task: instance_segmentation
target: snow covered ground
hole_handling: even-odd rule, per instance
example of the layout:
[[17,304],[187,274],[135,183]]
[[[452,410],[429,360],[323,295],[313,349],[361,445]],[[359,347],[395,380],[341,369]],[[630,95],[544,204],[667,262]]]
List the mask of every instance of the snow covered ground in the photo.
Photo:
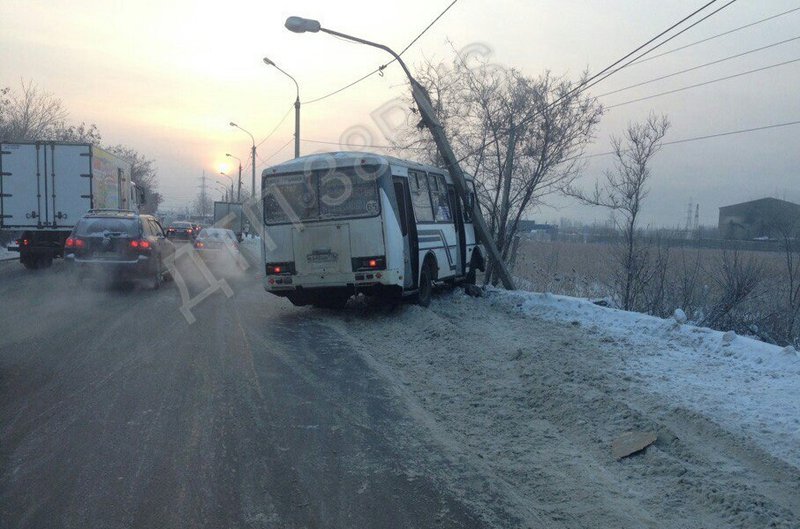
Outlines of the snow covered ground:
[[[420,454],[416,471],[443,482],[483,515],[489,527],[717,528],[800,527],[800,357],[794,352],[745,338],[657,318],[600,307],[584,300],[543,294],[489,290],[485,298],[470,298],[458,290],[438,296],[429,309],[409,305],[392,310],[367,308],[344,318],[338,313],[317,310],[309,313],[350,340],[369,366],[393,387],[396,398],[413,418],[390,435],[405,453]],[[651,431],[658,435],[655,443],[639,454],[618,461],[611,453],[611,442],[626,431]],[[442,461],[426,459],[419,440],[424,435],[445,455],[447,471],[441,473]]]
[[685,316],[666,320],[636,313],[602,307],[585,300],[547,294],[494,291],[490,294],[496,302],[513,304],[516,309],[529,316],[560,322],[577,322],[602,333],[616,342],[631,347],[631,354],[621,359],[626,372],[646,389],[702,414],[737,433],[753,439],[761,448],[795,466],[800,467],[800,354],[791,347],[784,348],[767,344],[750,338],[685,324]]
[[19,257],[19,253],[15,252],[8,251],[4,245],[0,245],[0,261],[14,259]]

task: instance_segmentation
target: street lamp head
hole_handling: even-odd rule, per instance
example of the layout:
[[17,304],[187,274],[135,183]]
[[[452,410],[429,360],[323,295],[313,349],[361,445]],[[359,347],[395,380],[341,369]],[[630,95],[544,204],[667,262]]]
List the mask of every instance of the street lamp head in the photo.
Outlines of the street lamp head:
[[238,125],[234,122],[230,122],[229,125],[233,127],[238,127]]
[[231,157],[233,156],[229,153],[226,153],[226,157]]
[[313,32],[315,33],[320,31],[321,27],[320,21],[293,16],[288,18],[285,23],[285,27],[291,31],[296,33]]
[[269,66],[276,66],[276,64],[268,58],[264,56],[263,61],[264,63]]

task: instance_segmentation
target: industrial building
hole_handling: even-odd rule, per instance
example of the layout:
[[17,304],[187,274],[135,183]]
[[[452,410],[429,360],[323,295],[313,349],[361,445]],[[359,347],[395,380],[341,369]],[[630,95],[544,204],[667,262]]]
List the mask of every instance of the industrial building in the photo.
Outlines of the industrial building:
[[781,231],[788,226],[800,227],[800,205],[790,202],[774,198],[764,198],[727,206],[719,207],[719,232],[721,237],[725,239],[747,240],[762,239],[772,239],[781,237]]

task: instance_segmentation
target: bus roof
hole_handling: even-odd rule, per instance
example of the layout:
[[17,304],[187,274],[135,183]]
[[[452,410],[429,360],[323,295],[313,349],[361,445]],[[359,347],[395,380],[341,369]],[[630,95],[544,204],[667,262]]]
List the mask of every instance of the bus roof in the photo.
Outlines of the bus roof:
[[[332,160],[338,168],[358,165],[381,165],[386,166],[390,165],[407,167],[413,169],[430,172],[443,172],[448,174],[446,169],[430,165],[386,155],[366,152],[348,151],[336,151],[334,152],[320,153],[299,157],[265,169],[262,173],[262,178],[278,173],[287,173],[302,172],[307,169],[318,169],[329,168]],[[465,172],[465,177],[468,181],[472,181],[473,177]]]

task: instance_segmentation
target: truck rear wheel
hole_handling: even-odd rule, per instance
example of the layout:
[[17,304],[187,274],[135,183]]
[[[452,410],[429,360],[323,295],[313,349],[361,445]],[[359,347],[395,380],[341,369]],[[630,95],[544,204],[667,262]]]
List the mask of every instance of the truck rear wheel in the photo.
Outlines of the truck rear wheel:
[[31,256],[21,256],[20,259],[21,264],[27,269],[31,270],[37,268],[37,260]]

